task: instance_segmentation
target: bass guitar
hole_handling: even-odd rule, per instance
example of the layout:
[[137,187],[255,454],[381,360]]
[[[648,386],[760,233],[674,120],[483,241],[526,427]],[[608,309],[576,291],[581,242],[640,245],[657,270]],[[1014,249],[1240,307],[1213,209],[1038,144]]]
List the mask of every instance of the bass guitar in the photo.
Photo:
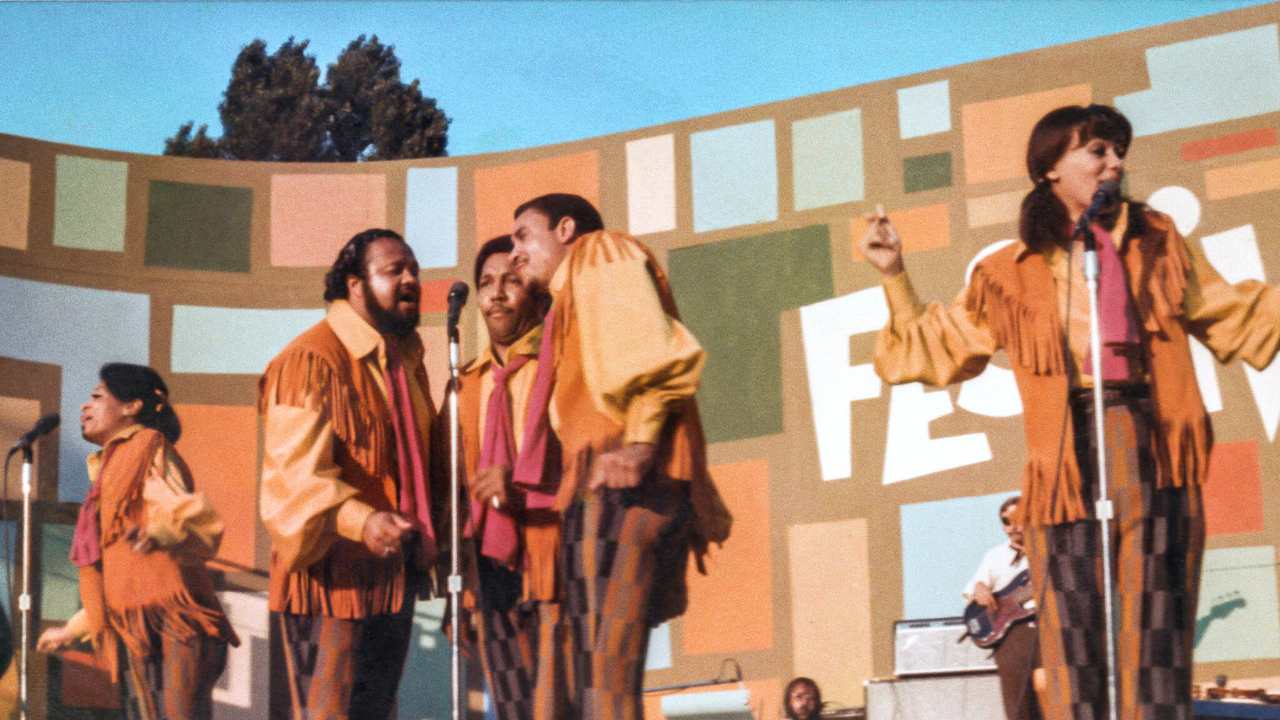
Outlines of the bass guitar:
[[959,639],[970,638],[978,647],[986,649],[992,648],[1002,640],[1013,625],[1033,618],[1036,613],[1035,609],[1024,607],[1025,602],[1033,598],[1029,570],[1024,570],[1004,587],[993,593],[998,605],[994,611],[976,602],[969,602],[963,615],[967,632]]

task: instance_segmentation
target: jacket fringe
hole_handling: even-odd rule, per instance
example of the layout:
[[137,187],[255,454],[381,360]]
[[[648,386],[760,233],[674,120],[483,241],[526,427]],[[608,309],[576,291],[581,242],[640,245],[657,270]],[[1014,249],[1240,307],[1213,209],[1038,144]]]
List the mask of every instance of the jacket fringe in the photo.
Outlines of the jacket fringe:
[[306,407],[319,399],[324,413],[331,423],[335,435],[343,441],[341,449],[370,474],[380,477],[393,472],[377,449],[393,443],[388,437],[386,423],[375,421],[365,410],[349,384],[341,380],[343,374],[338,365],[343,361],[303,347],[295,347],[281,354],[268,368],[261,381],[262,386],[259,396],[259,413],[264,415],[270,403],[295,407]]
[[1013,361],[1037,375],[1053,375],[1066,373],[1067,368],[1059,319],[1054,315],[1046,318],[1020,301],[1018,294],[1009,292],[979,265],[974,271],[966,301],[966,310],[978,317],[985,317],[996,341]]

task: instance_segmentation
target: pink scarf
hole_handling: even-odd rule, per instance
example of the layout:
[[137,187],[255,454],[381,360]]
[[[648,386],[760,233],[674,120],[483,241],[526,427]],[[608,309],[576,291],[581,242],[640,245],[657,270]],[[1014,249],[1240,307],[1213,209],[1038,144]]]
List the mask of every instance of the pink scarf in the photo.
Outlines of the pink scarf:
[[549,479],[544,485],[544,479],[549,447],[553,441],[549,423],[549,405],[555,381],[555,362],[553,342],[555,321],[554,308],[545,316],[538,354],[538,365],[526,412],[523,443],[513,471],[513,483],[524,486],[526,493],[525,507],[529,509],[548,509],[554,506],[558,477]]
[[[1102,378],[1103,382],[1122,382],[1132,380],[1131,361],[1139,343],[1137,317],[1127,283],[1127,273],[1117,251],[1110,232],[1094,224],[1099,266],[1098,299],[1102,346],[1101,350]],[[1085,355],[1085,373],[1096,376],[1091,367],[1091,356]]]
[[[76,567],[85,567],[93,565],[100,561],[102,555],[100,521],[99,517],[100,483],[93,483],[80,508],[71,544],[69,558]],[[104,452],[103,462],[105,466],[106,455]]]
[[423,445],[410,393],[407,374],[402,362],[398,346],[388,341],[385,378],[396,444],[399,486],[399,512],[415,526],[421,546],[420,561],[429,565],[435,558],[437,551],[431,515],[426,464],[423,454]]
[[[500,366],[495,362],[491,364],[494,385],[487,404],[485,431],[482,441],[479,468],[483,469],[496,466],[512,467],[515,458],[510,391],[507,385],[507,380],[530,360],[529,356],[521,355],[510,360],[507,366]],[[477,527],[481,529],[481,554],[509,567],[514,566],[518,547],[516,524],[505,508],[499,509],[472,499],[466,536],[474,537]]]

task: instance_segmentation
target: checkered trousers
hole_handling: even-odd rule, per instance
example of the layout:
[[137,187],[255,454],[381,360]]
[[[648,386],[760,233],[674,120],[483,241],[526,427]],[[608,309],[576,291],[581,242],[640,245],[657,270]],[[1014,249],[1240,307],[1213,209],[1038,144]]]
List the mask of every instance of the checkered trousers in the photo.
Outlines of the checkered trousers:
[[272,613],[282,633],[293,720],[388,720],[392,714],[411,636],[413,602],[409,597],[399,613],[373,616],[362,620],[346,620],[323,616]]
[[686,547],[691,511],[680,486],[674,482],[649,479],[643,487],[633,490],[605,490],[587,493],[567,509],[564,518],[561,557],[562,621],[558,630],[567,662],[557,670],[564,689],[559,714],[545,715],[540,705],[539,717],[586,718],[593,720],[637,720],[643,717],[641,693],[650,623],[651,597],[655,582],[663,575],[662,559],[678,555],[680,547]]
[[153,646],[161,649],[145,658],[128,655],[121,642],[118,656],[122,664],[124,714],[130,720],[212,720],[212,692],[225,667],[228,649],[226,641],[200,634],[187,643],[154,632]]
[[[1109,395],[1105,415],[1109,492],[1115,511],[1110,527],[1115,609],[1118,716],[1125,720],[1191,720],[1192,655],[1196,606],[1205,531],[1200,488],[1155,488],[1155,423],[1150,399]],[[1027,529],[1028,556],[1039,606],[1040,645],[1047,686],[1041,700],[1046,720],[1103,720],[1107,715],[1107,683],[1100,527],[1093,519]],[[1079,464],[1085,476],[1085,497],[1097,499],[1091,397],[1072,404]]]

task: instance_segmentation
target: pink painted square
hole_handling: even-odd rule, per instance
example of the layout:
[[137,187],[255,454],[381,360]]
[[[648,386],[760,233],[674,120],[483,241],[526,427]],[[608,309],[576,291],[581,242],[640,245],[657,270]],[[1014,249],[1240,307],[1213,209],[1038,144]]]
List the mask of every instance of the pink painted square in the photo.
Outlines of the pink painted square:
[[279,267],[323,267],[331,265],[342,246],[355,234],[366,229],[386,227],[386,178],[383,174],[273,175],[271,182],[270,239],[270,264]]

